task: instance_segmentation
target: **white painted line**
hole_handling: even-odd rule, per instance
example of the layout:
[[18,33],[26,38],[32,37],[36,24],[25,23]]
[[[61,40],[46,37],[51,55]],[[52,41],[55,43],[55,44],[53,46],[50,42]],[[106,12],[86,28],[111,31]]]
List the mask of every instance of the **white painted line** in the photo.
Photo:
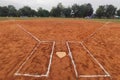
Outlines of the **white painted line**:
[[35,47],[36,48],[33,48],[32,52],[30,54],[26,59],[21,65],[18,69],[15,74],[18,73],[19,73],[19,72],[26,63],[35,52],[40,44],[39,42]]
[[15,75],[19,76],[23,76],[32,77],[47,77],[47,75],[36,75],[28,74],[24,74],[16,73]]
[[107,22],[99,28],[97,29],[91,34],[85,38],[84,38],[82,42],[84,42],[89,39],[93,36],[100,30],[106,26],[106,25],[110,23],[111,22]]
[[[110,75],[104,68],[97,60],[88,49],[84,46],[82,42],[78,41],[78,42],[73,41],[70,41],[66,42],[68,49],[70,58],[71,58],[72,63],[74,67],[74,70],[76,74],[76,77],[81,77],[85,78],[90,77],[88,78],[93,77],[110,77],[111,79],[112,80],[111,76]],[[79,75],[76,68],[76,65],[73,59],[71,50],[69,44],[70,43],[78,43],[82,45],[82,47],[86,50],[84,51],[88,51],[87,52],[95,61],[99,66],[105,73],[105,75]]]
[[76,65],[73,59],[72,54],[72,53],[69,46],[69,42],[66,42],[66,43],[69,53],[68,55],[70,56],[74,69],[76,76],[77,77],[78,77],[78,73],[76,67]]
[[[50,72],[51,64],[52,64],[52,57],[53,57],[53,53],[54,53],[55,41],[53,41],[52,50],[50,55],[50,60],[49,60],[49,63],[46,74],[42,74],[42,75],[33,75],[33,74],[22,74],[22,73],[19,73],[20,71],[26,63],[30,58],[33,54],[36,51],[37,47],[40,45],[40,43],[42,43],[42,42],[39,42],[37,45],[33,50],[30,55],[26,58],[25,62],[23,62],[23,64],[19,68],[17,71],[14,75],[16,75],[16,76],[31,76],[31,77],[48,77]],[[44,41],[43,41],[44,42]],[[47,42],[48,42],[48,41]]]
[[39,42],[41,41],[35,36],[31,33],[29,32],[19,24],[17,24],[18,27],[28,34],[34,39]]
[[105,69],[99,62],[92,54],[82,42],[80,43],[84,49],[84,50],[88,51],[87,52],[94,60],[100,67],[105,73],[106,75],[110,76],[110,75]]
[[88,78],[94,77],[92,78],[99,77],[111,77],[107,75],[79,75],[79,77]]
[[47,77],[49,75],[51,66],[52,60],[53,55],[55,46],[55,42],[54,40],[51,53],[49,62],[48,69],[46,73]]
[[[41,41],[35,36],[31,33],[29,32],[19,24],[16,25],[26,33],[30,35],[33,39],[34,39],[39,43],[34,47],[36,48],[33,48],[32,52],[30,54],[22,64],[19,68],[14,75],[25,76],[38,77],[48,77],[49,75],[51,66],[53,54],[54,53],[55,41]],[[44,43],[42,42],[52,42],[53,44],[51,53],[48,67],[47,71],[45,75],[35,75],[27,74],[23,74],[19,73],[20,71],[26,63],[35,52],[38,47],[40,44],[40,43]]]

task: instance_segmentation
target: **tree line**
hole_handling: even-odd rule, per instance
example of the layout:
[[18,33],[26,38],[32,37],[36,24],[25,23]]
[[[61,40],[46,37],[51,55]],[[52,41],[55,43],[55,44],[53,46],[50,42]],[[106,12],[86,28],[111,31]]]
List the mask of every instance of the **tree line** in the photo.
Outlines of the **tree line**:
[[100,5],[94,14],[93,13],[94,11],[92,5],[89,3],[80,5],[76,4],[74,4],[70,7],[65,7],[61,4],[63,3],[59,3],[56,7],[54,7],[49,11],[45,9],[41,8],[41,7],[36,10],[35,10],[28,6],[25,6],[17,10],[13,5],[4,6],[0,6],[0,16],[3,17],[7,17],[5,16],[10,17],[51,17],[49,16],[54,17],[78,17],[82,18],[89,17],[107,18],[113,18],[115,15],[120,16],[120,9],[116,10],[118,9],[113,5]]

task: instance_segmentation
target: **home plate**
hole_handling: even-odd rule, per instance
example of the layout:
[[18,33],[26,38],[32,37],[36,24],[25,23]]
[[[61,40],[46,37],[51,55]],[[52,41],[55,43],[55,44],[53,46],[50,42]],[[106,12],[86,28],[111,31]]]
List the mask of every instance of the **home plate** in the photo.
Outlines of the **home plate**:
[[60,58],[62,58],[66,56],[66,52],[56,52],[56,55]]

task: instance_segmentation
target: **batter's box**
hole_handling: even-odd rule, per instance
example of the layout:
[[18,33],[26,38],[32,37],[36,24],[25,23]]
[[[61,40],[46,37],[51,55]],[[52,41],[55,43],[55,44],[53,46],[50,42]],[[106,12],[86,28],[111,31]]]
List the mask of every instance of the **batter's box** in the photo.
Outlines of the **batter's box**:
[[52,59],[53,54],[55,43],[56,42],[43,42],[45,41],[38,43],[35,48],[34,48],[30,54],[26,59],[25,62],[23,62],[21,66],[19,68],[15,74],[15,75],[20,76],[24,76],[39,77],[47,77],[49,75]]
[[71,59],[72,63],[74,67],[75,72],[77,77],[85,78],[89,78],[92,77],[90,78],[103,77],[110,77],[109,73],[104,69],[104,68],[97,60],[92,54],[83,44],[84,43],[78,42],[66,42],[69,52],[69,55]]

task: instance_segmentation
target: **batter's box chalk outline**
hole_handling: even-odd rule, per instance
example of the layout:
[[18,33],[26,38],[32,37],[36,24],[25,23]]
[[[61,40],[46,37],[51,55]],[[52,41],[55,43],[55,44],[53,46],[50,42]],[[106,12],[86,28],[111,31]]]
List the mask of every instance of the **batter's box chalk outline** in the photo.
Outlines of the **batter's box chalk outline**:
[[[51,64],[52,64],[52,57],[53,57],[54,49],[55,48],[55,41],[52,42],[54,44],[52,45],[52,50],[50,55],[49,64],[48,64],[47,72],[45,74],[37,75],[37,74],[30,74],[28,73],[28,74],[23,74],[23,73],[20,73],[20,71],[30,58],[34,54],[39,45],[40,45],[40,43],[36,45],[36,47],[35,48],[33,48],[32,52],[30,54],[26,59],[21,65],[15,73],[14,75],[16,75],[16,76],[29,76],[29,77],[48,77],[49,76],[50,70],[51,69]],[[42,41],[41,43],[43,43]],[[44,41],[45,42],[45,41]],[[48,41],[47,42],[48,42]],[[50,41],[51,42],[51,41]]]
[[[110,75],[100,63],[93,55],[82,42],[72,42],[74,41],[70,42],[72,41],[67,41],[66,44],[68,49],[69,55],[70,58],[73,65],[76,76],[76,77],[81,78],[97,78],[101,77],[101,78],[105,77],[109,77],[111,80],[111,76]],[[69,44],[71,43],[77,43],[81,45],[84,49],[90,56],[91,58],[92,56],[92,58],[104,72],[106,74],[104,75],[79,75],[77,70],[75,62],[73,58],[71,49]]]
[[[21,26],[23,25],[17,24],[18,29],[19,28],[26,33],[35,40],[37,41],[37,45],[33,48],[31,53],[30,54],[20,66],[16,72],[13,74],[16,76],[23,76],[36,77],[48,77],[50,72],[52,60],[53,55],[55,46],[55,41],[42,41],[38,39],[38,38],[28,31],[23,27]],[[19,73],[20,71],[26,63],[35,52],[40,44],[40,43],[44,43],[42,42],[52,42],[53,43],[52,47],[52,51],[51,52],[48,66],[46,74],[38,75],[29,74],[25,74]]]

